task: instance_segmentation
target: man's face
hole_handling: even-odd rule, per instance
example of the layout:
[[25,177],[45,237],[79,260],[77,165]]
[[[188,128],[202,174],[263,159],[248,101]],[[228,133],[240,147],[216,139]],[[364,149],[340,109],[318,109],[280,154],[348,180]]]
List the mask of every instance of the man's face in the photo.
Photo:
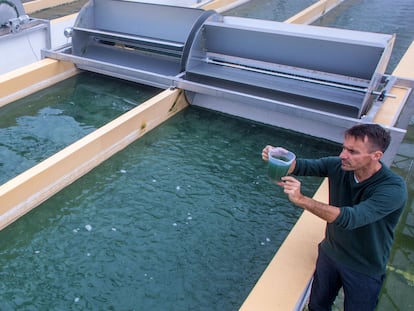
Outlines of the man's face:
[[342,169],[348,171],[353,171],[368,168],[373,162],[373,161],[377,162],[380,151],[373,152],[370,149],[370,145],[366,136],[364,140],[358,139],[352,136],[348,136],[344,138],[343,149],[339,156],[342,162]]

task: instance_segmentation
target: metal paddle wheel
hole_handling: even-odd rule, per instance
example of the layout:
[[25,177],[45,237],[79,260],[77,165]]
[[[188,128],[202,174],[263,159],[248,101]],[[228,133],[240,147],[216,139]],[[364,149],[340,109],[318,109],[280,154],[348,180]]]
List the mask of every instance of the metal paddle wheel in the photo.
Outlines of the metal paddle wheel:
[[[65,30],[66,35],[72,39],[72,43],[55,51],[45,50],[43,56],[72,61],[80,68],[128,80],[163,88],[179,88],[185,90],[188,102],[195,105],[268,124],[339,142],[343,139],[343,130],[357,123],[366,122],[375,122],[375,115],[387,99],[395,97],[390,90],[394,87],[412,88],[412,83],[385,74],[395,38],[391,35],[276,22],[254,19],[222,16],[216,12],[193,8],[115,0],[90,0],[80,12],[74,27]],[[394,125],[390,129],[397,147],[405,133],[405,125],[398,124],[396,119]]]

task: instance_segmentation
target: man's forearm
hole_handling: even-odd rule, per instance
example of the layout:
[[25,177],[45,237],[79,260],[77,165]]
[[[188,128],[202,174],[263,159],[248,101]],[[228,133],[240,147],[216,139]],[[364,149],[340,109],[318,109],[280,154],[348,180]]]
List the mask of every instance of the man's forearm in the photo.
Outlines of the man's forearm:
[[294,204],[304,209],[321,218],[329,223],[334,222],[340,213],[340,209],[337,207],[320,202],[313,199],[309,197],[303,195],[297,200],[295,200]]

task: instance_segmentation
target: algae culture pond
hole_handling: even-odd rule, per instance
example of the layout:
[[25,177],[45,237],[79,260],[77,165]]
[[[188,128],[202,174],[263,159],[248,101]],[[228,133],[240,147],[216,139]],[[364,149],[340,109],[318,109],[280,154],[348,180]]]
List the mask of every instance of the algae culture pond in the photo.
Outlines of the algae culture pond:
[[[0,294],[3,310],[106,310],[237,310],[240,306],[302,212],[291,205],[278,187],[269,181],[260,153],[264,145],[270,143],[294,150],[298,156],[320,156],[338,153],[339,145],[197,108],[189,107],[143,137],[29,213],[0,232],[0,258],[2,283]],[[9,156],[3,158],[2,169],[15,166],[17,157],[27,167],[59,149],[57,141],[67,144],[139,103],[139,99],[157,92],[157,90],[89,73],[82,74],[23,100],[36,103],[26,110],[20,101],[1,111],[8,121],[3,123],[1,131],[14,138],[13,150],[3,145]],[[316,190],[321,180],[308,178],[305,191],[310,195]]]

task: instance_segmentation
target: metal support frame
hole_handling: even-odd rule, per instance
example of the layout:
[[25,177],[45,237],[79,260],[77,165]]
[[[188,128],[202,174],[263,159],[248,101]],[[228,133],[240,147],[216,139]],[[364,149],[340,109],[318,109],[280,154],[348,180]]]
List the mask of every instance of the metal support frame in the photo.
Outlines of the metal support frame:
[[36,60],[40,60],[41,56],[40,49],[51,49],[51,43],[50,22],[46,20],[30,18],[25,12],[22,4],[20,0],[8,0],[6,1],[0,1],[0,50],[3,56],[0,62],[0,74],[8,72],[21,66],[27,65]]
[[[186,95],[189,102],[201,107],[265,124],[283,128],[339,143],[342,143],[345,130],[357,124],[364,123],[370,123],[362,119],[346,117],[339,115],[307,108],[291,104],[260,97],[253,96],[239,92],[231,91],[216,87],[206,86],[202,84],[181,80],[176,80],[176,87],[187,90]],[[388,127],[392,138],[392,143],[384,155],[383,162],[390,165],[406,132],[404,124],[400,124],[404,127]]]
[[[222,16],[211,11],[115,0],[91,0],[81,11],[73,28],[68,32],[72,37],[72,45],[56,51],[43,51],[44,56],[73,62],[79,68],[161,88],[179,88],[185,90],[189,103],[195,105],[263,123],[296,131],[336,142],[343,142],[343,131],[355,124],[373,122],[374,117],[397,79],[383,75],[391,53],[395,35],[390,35],[303,25],[298,25],[253,19]],[[389,128],[393,138],[393,143],[385,158],[388,164],[396,153],[396,149],[404,136],[405,130],[392,124]],[[162,21],[157,15],[165,16],[171,14],[182,19]]]

